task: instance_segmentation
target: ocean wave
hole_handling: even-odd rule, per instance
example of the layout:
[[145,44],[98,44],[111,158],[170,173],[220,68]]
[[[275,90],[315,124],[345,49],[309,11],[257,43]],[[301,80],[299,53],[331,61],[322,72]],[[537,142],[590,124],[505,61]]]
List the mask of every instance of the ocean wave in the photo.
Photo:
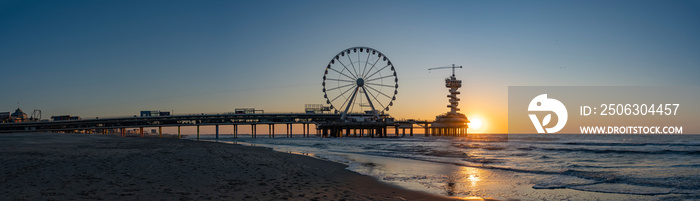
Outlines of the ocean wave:
[[475,149],[482,148],[483,146],[479,144],[453,144],[450,146],[463,149]]
[[621,149],[616,149],[612,147],[605,149],[586,148],[580,147],[569,148],[565,147],[545,147],[527,146],[514,148],[521,151],[532,151],[541,150],[546,151],[569,152],[581,152],[599,154],[613,153],[624,154],[648,154],[652,155],[663,154],[671,154],[700,155],[700,150],[697,150],[697,148],[693,148],[692,150],[688,150],[656,149],[641,150]]
[[687,167],[700,168],[700,164],[690,164],[684,165],[685,164],[681,165],[673,165],[669,167]]
[[598,142],[565,142],[561,143],[550,143],[553,144],[571,145],[592,146],[700,146],[700,144],[690,143],[618,143]]
[[642,186],[627,184],[605,183],[601,183],[597,184],[587,185],[567,186],[566,188],[577,190],[593,192],[610,193],[624,194],[643,195],[662,195],[671,194],[673,191],[673,189],[661,187],[656,187]]
[[[584,189],[575,187],[598,184],[621,184],[633,186],[637,188],[654,188],[677,189],[671,193],[681,193],[680,189],[694,191],[700,190],[700,176],[696,177],[665,177],[661,178],[635,177],[626,176],[612,171],[586,171],[570,169],[562,171],[532,170],[507,167],[485,166],[469,166],[471,167],[509,171],[523,173],[539,174],[541,175],[568,176],[588,180],[591,182],[553,183],[538,183],[532,188],[546,189],[569,188],[569,189],[584,190]],[[614,190],[613,193],[624,193],[629,191]],[[646,195],[645,191],[638,191],[641,193],[628,193],[635,194]],[[595,191],[592,189],[585,189],[588,191]],[[659,193],[663,195],[668,193]]]
[[513,153],[506,155],[509,156],[520,156],[518,157],[523,156],[528,156],[532,155],[532,154],[525,152],[520,152],[518,153]]
[[422,154],[429,156],[447,157],[454,158],[463,158],[468,156],[468,154],[463,152],[459,152],[443,150],[436,150],[432,149],[434,150],[427,150]]
[[502,160],[498,159],[492,159],[480,157],[476,158],[466,158],[461,160],[474,163],[487,164],[498,163],[502,163]]
[[600,154],[612,153],[623,154],[679,154],[696,155],[700,155],[700,150],[691,150],[687,151],[663,149],[664,150],[627,150],[605,149],[597,149],[575,148],[539,148],[539,149],[548,151],[569,152],[582,152]]
[[473,144],[472,144],[453,144],[452,147],[463,149],[481,149],[493,151],[505,150],[509,148],[509,147],[500,146],[492,145]]

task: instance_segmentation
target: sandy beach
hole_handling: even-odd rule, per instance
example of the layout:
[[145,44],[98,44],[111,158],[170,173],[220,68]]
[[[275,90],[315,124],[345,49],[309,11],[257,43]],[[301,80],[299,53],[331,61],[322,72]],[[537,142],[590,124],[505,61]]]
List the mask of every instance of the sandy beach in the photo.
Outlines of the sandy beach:
[[310,157],[273,151],[267,148],[188,140],[87,135],[36,133],[0,134],[0,200],[202,200],[206,199],[221,200],[451,200],[447,198],[419,192],[407,190],[382,183],[370,177],[346,170],[344,165]]

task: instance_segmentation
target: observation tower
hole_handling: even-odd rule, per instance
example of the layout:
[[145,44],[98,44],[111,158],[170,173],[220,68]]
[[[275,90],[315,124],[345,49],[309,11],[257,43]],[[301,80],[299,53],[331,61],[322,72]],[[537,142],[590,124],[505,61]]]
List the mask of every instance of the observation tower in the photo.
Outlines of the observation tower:
[[444,114],[437,116],[435,120],[431,125],[429,131],[430,135],[439,136],[466,136],[469,120],[464,114],[457,112],[460,110],[458,107],[460,99],[456,96],[460,94],[458,90],[462,85],[462,81],[457,79],[455,75],[455,68],[462,68],[462,66],[456,66],[453,64],[452,66],[448,66],[432,68],[428,70],[433,70],[451,68],[452,70],[452,75],[445,79],[445,85],[449,90],[449,95],[448,96],[450,104],[446,106],[451,110]]

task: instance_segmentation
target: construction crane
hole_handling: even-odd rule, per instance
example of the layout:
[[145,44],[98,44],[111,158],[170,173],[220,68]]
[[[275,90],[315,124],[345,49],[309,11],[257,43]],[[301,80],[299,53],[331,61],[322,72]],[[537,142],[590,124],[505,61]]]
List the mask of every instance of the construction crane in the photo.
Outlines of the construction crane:
[[452,68],[452,75],[454,78],[455,74],[455,68],[462,68],[462,66],[455,66],[455,64],[452,64],[452,66],[448,66],[436,67],[428,69],[430,73],[430,70],[435,70],[439,69]]

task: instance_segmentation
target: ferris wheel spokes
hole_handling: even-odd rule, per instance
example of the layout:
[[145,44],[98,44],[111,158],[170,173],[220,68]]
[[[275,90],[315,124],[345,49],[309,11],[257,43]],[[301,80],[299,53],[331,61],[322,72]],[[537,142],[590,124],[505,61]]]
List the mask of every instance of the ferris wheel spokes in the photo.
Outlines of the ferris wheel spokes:
[[[326,101],[337,113],[341,113],[344,120],[348,114],[374,114],[375,118],[379,118],[379,114],[389,110],[396,98],[398,85],[398,81],[394,67],[390,60],[382,53],[371,48],[363,47],[354,47],[343,50],[332,58],[326,68],[323,79],[323,90]],[[387,95],[394,91],[393,95]],[[340,58],[347,57],[347,59]]]
[[[378,100],[376,96],[372,95],[371,94],[370,92],[366,90],[366,87],[365,89],[363,85],[363,90],[365,91],[365,95],[366,93],[368,100],[371,95],[377,102],[379,104],[383,107],[381,108],[386,108],[388,111],[388,108],[384,106],[381,102],[381,101]],[[372,104],[373,111],[377,111],[374,108],[374,107]]]

